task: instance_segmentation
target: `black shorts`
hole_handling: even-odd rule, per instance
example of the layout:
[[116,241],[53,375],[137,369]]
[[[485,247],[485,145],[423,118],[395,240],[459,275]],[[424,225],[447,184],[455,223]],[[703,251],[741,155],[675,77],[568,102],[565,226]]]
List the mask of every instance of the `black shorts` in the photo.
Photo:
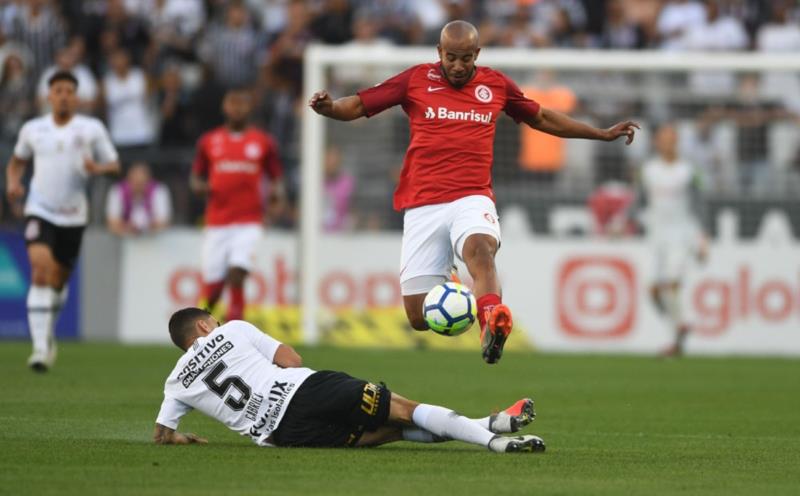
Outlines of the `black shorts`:
[[24,234],[26,244],[41,243],[49,246],[54,257],[60,264],[69,269],[74,268],[80,249],[84,230],[84,226],[76,226],[62,227],[35,216],[27,216]]
[[271,438],[273,443],[278,446],[309,447],[339,447],[354,446],[365,431],[373,431],[386,424],[389,415],[391,392],[382,384],[378,385],[354,378],[342,372],[320,371],[308,377],[302,384],[293,397],[278,427],[272,434]]

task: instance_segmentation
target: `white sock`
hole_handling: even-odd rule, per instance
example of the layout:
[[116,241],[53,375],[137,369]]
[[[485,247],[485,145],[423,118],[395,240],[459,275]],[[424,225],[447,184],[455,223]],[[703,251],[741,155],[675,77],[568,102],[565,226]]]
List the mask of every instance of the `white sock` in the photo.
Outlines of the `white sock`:
[[438,406],[426,404],[419,404],[413,413],[412,418],[415,425],[437,436],[449,439],[457,440],[486,447],[490,440],[496,435],[472,420],[460,415],[449,409]]
[[52,335],[56,312],[55,306],[57,301],[57,295],[56,291],[49,287],[45,286],[32,285],[29,290],[27,300],[28,317],[31,337],[33,344],[34,352],[46,352],[48,349],[48,341]]
[[405,441],[421,443],[433,443],[444,442],[449,440],[438,436],[426,430],[419,428],[404,428],[402,432],[403,438]]

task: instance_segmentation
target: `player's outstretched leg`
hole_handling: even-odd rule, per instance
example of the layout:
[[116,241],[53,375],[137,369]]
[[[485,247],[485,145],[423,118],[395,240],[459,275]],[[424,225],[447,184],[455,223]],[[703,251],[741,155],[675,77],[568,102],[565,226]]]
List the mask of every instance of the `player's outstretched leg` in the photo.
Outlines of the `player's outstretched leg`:
[[493,364],[500,360],[505,343],[513,327],[513,321],[510,309],[502,303],[500,286],[495,264],[495,257],[498,247],[497,239],[490,235],[477,233],[468,236],[462,248],[462,257],[473,279],[473,291],[477,298],[478,316],[481,332],[481,341],[483,358],[488,364]]
[[[540,452],[545,450],[544,442],[539,437],[530,435],[511,437],[500,436],[486,429],[479,423],[444,407],[427,404],[420,404],[392,393],[389,421],[402,424],[412,424],[433,435],[432,441],[421,439],[417,442],[433,442],[437,437],[441,440],[451,439],[487,447],[490,451],[499,452]],[[409,440],[417,440],[409,436]],[[417,431],[413,434],[422,434]],[[409,435],[414,431],[409,431]]]

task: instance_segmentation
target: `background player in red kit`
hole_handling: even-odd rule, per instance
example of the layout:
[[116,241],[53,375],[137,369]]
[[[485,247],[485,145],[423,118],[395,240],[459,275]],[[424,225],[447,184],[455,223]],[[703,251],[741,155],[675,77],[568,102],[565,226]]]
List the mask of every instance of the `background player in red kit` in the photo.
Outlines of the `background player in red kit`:
[[252,96],[249,90],[235,89],[227,92],[223,100],[223,111],[226,121],[225,125],[207,132],[200,138],[190,180],[192,191],[207,195],[206,224],[202,251],[203,303],[212,309],[218,301],[226,284],[231,289],[226,320],[242,320],[244,311],[244,281],[252,265],[257,243],[261,235],[264,210],[263,175],[271,179],[270,192],[273,201],[282,203],[284,195],[281,164],[276,143],[270,135],[250,125],[248,120],[252,107]]
[[637,124],[628,120],[607,129],[595,128],[548,109],[525,97],[516,84],[499,71],[474,65],[480,52],[477,28],[464,21],[452,21],[442,29],[438,48],[439,62],[414,66],[376,86],[334,101],[326,91],[315,92],[309,103],[312,109],[323,116],[345,121],[371,116],[395,105],[401,105],[410,119],[411,137],[394,200],[394,208],[405,211],[400,279],[406,313],[412,326],[420,331],[428,328],[422,312],[423,301],[427,292],[450,275],[454,254],[464,261],[474,281],[473,290],[477,297],[483,357],[488,364],[498,362],[513,324],[510,309],[501,303],[501,291],[494,260],[501,239],[491,182],[494,134],[500,111],[540,131],[566,138],[581,138],[612,141],[624,135],[631,144]]

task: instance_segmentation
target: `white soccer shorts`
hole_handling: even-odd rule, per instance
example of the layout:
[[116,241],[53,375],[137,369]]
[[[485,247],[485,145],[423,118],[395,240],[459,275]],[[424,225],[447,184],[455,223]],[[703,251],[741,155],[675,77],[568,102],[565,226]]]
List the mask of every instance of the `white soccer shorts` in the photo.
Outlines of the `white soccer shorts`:
[[697,248],[697,237],[693,229],[678,227],[662,229],[650,233],[650,241],[655,257],[655,282],[662,283],[680,282],[684,278],[693,254]]
[[250,271],[254,263],[256,246],[262,234],[262,227],[258,224],[239,224],[226,226],[213,226],[205,228],[202,251],[202,270],[204,282],[218,282],[224,280],[229,269],[233,267],[241,268]]
[[404,228],[401,253],[400,281],[403,295],[409,295],[426,293],[436,285],[442,283],[450,277],[455,255],[461,260],[464,242],[472,234],[486,234],[494,237],[500,246],[501,236],[500,227],[495,205],[491,199],[482,195],[472,195],[447,203],[422,206],[406,210],[404,217]]

